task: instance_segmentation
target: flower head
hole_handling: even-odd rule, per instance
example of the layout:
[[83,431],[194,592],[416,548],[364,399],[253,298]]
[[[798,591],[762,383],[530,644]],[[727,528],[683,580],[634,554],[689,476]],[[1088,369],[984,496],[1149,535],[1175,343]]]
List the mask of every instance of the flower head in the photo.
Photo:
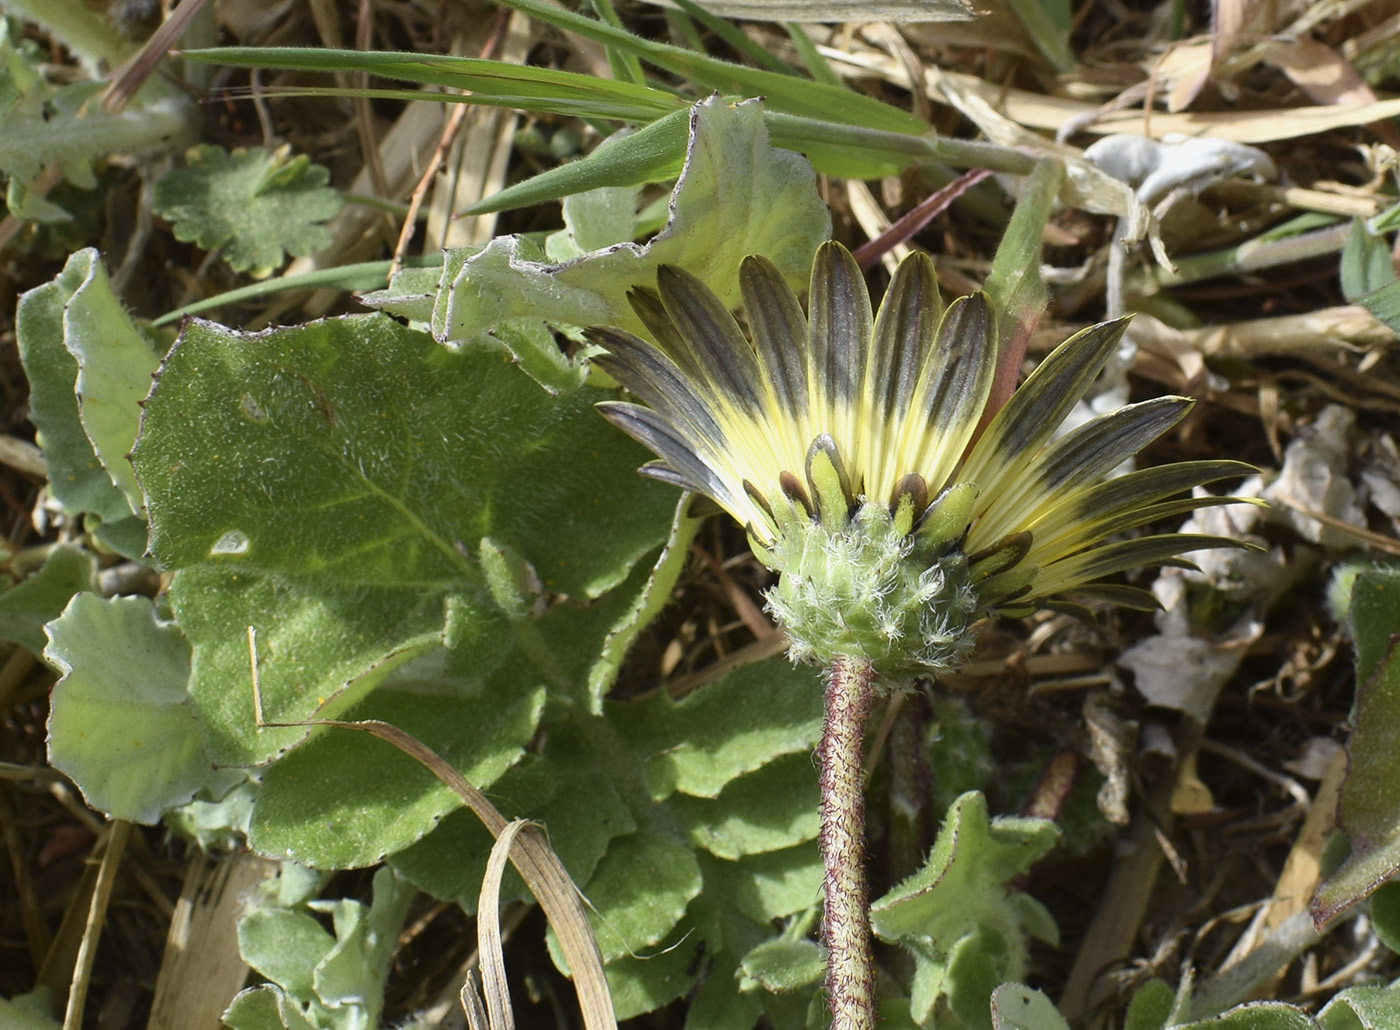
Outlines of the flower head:
[[1232,543],[1217,537],[1165,534],[1105,542],[1113,534],[1218,501],[1178,496],[1199,485],[1253,470],[1225,460],[1183,462],[1106,479],[1110,472],[1180,421],[1194,402],[1184,397],[1155,398],[1098,417],[1055,440],[1053,435],[1103,366],[1125,329],[1122,321],[1089,327],[1054,350],[980,431],[996,367],[994,309],[980,292],[942,307],[931,260],[916,253],[901,264],[876,315],[859,269],[844,247],[828,242],[814,259],[807,315],[777,268],[760,256],[746,258],[739,277],[750,336],[702,282],[676,267],[659,270],[656,292],[635,290],[629,298],[654,343],[613,328],[590,329],[590,339],[607,351],[596,361],[647,406],[615,401],[600,405],[604,415],[659,456],[643,473],[711,498],[746,527],[756,556],[780,575],[768,605],[788,633],[794,658],[828,663],[836,655],[860,656],[888,678],[948,671],[965,660],[972,646],[971,625],[987,615],[1020,616],[1075,594],[1136,607],[1156,606],[1148,590],[1098,581],[1141,564],[1183,564],[1182,552]]

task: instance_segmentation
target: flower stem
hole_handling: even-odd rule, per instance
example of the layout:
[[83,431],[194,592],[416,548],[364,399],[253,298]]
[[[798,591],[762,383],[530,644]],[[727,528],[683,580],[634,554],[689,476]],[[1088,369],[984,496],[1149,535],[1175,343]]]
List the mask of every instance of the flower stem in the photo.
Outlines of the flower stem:
[[825,869],[825,914],[822,933],[827,950],[826,986],[827,1002],[833,1015],[831,1030],[872,1030],[876,1022],[873,961],[865,861],[864,804],[862,777],[863,730],[872,702],[873,668],[867,661],[838,654],[827,669],[823,736],[819,746],[821,801],[820,845]]

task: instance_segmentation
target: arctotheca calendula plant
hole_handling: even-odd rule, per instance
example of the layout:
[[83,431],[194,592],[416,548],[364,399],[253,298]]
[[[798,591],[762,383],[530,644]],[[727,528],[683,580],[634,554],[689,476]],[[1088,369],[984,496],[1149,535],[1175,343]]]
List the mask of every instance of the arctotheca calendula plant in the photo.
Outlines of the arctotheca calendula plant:
[[1106,538],[1219,500],[1188,496],[1194,487],[1252,470],[1228,460],[1182,462],[1108,478],[1111,471],[1177,424],[1194,402],[1178,395],[1148,400],[1100,416],[1055,439],[1055,433],[1104,365],[1125,331],[1124,321],[1095,324],[1053,351],[987,422],[998,355],[995,308],[983,292],[941,304],[932,261],[917,252],[902,262],[876,315],[858,264],[840,244],[822,245],[813,264],[807,313],[774,264],[754,255],[743,263],[740,280],[748,333],[703,282],[679,268],[662,267],[655,291],[635,290],[629,297],[651,340],[612,328],[593,328],[589,338],[607,352],[596,361],[644,404],[605,402],[602,414],[659,456],[643,473],[713,499],[746,528],[755,555],[778,575],[766,601],[789,638],[792,657],[826,669],[826,723],[820,748],[826,903],[827,989],[837,1028],[872,1027],[875,1007],[865,880],[860,756],[862,729],[874,693],[959,668],[974,648],[973,624],[989,616],[1019,616],[1080,597],[1151,609],[1156,602],[1146,589],[1100,581],[1135,566],[1184,563],[1181,553],[1233,543],[1216,537],[1175,534]]

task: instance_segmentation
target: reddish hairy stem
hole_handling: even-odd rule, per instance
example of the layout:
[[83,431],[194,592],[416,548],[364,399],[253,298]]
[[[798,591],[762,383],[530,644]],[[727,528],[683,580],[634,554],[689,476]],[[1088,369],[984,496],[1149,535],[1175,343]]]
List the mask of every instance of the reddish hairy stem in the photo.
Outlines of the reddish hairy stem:
[[874,977],[865,857],[864,803],[862,777],[863,730],[871,705],[875,672],[867,661],[847,656],[837,656],[827,671],[823,736],[819,746],[821,799],[820,845],[825,869],[825,912],[822,935],[827,949],[826,983],[827,1002],[833,1014],[832,1030],[874,1030],[876,1019]]

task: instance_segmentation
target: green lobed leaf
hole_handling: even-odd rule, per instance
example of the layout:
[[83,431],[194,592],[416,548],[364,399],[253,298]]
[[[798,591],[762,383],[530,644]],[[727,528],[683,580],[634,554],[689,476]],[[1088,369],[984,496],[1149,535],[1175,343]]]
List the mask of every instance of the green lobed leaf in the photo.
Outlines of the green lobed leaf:
[[[575,882],[587,882],[614,838],[634,832],[638,824],[620,796],[609,773],[582,733],[568,722],[551,726],[544,755],[528,756],[491,785],[492,800],[507,818],[524,818],[542,824],[551,845]],[[423,840],[391,856],[393,868],[436,897],[454,900],[469,914],[474,913],[493,840],[474,814],[464,809],[450,813]],[[512,868],[502,882],[502,900],[527,899],[526,887]]]
[[606,186],[566,197],[561,205],[565,228],[550,235],[545,242],[546,254],[551,261],[563,262],[612,245],[633,240],[636,235],[637,207],[640,196],[639,189],[625,186]]
[[[686,843],[670,835],[643,831],[615,839],[582,890],[590,908],[589,919],[605,962],[611,963],[625,956],[657,955],[656,946],[671,934],[702,887],[702,875],[693,850]],[[562,969],[562,959],[551,931],[549,949]]]
[[[240,954],[248,964],[277,983],[277,988],[262,988],[262,998],[243,992],[224,1018],[233,1027],[313,1026],[333,1030],[362,1030],[378,1026],[384,992],[400,929],[416,893],[385,867],[374,875],[372,901],[367,905],[353,899],[326,901],[304,899],[300,890],[285,891],[279,881],[259,892],[256,903],[240,921],[238,931]],[[325,931],[322,923],[328,916],[334,933]]]
[[189,676],[189,648],[175,625],[158,621],[153,604],[146,598],[103,599],[91,593],[79,593],[48,628],[49,641],[43,655],[62,675],[53,692],[48,731],[49,762],[75,781],[90,806],[117,818],[154,824],[165,810],[188,801],[201,789],[227,779],[212,768],[185,690]]
[[1042,905],[1025,895],[1009,893],[1006,887],[1053,847],[1059,830],[1048,820],[1004,817],[989,820],[984,796],[974,792],[963,795],[950,808],[924,868],[895,887],[871,906],[872,928],[881,939],[905,946],[916,959],[915,985],[910,1006],[917,1020],[923,1021],[945,994],[962,1020],[990,1026],[986,999],[997,982],[1024,976],[1027,935],[1054,940],[1054,923]]
[[[68,309],[75,301],[80,309],[83,305],[82,297],[100,296],[109,289],[94,249],[75,252],[55,279],[20,296],[16,318],[16,340],[30,387],[30,418],[36,427],[48,469],[52,494],[69,514],[90,513],[107,522],[132,519],[132,507],[102,465],[82,423],[76,390],[79,370],[77,359],[65,345]],[[122,338],[130,329],[123,316],[116,324],[97,327]],[[98,302],[96,312],[111,314],[112,304]]]
[[822,691],[817,672],[777,658],[736,669],[676,703],[661,693],[645,703],[607,706],[608,715],[645,759],[645,779],[654,799],[661,800],[677,791],[697,797],[716,798],[727,783],[786,754],[809,752],[820,736]]
[[331,233],[321,223],[335,215],[342,205],[341,197],[329,186],[329,171],[303,155],[291,156],[285,147],[274,152],[261,147],[230,152],[216,145],[200,144],[187,151],[187,167],[170,170],[153,185],[153,207],[156,213],[172,222],[175,237],[210,251],[219,250],[232,269],[263,278],[283,263],[287,254],[304,256],[331,244]]
[[[739,306],[738,267],[743,258],[756,252],[771,258],[799,289],[805,287],[816,246],[830,234],[829,214],[816,193],[813,169],[802,157],[771,147],[758,101],[732,106],[712,97],[695,105],[690,111],[690,141],[684,168],[672,195],[671,218],[661,233],[646,246],[623,244],[561,264],[547,264],[542,253],[519,238],[498,238],[464,260],[446,262],[432,321],[433,336],[444,341],[472,341],[496,324],[527,316],[569,326],[608,324],[644,331],[625,298],[629,288],[654,287],[657,268],[664,263],[682,266],[705,281],[731,307]],[[402,306],[398,289],[365,296],[365,304],[417,318],[422,302],[411,296]]]
[[686,826],[692,842],[719,857],[729,859],[787,848],[816,838],[819,828],[819,793],[815,766],[809,754],[801,752],[781,757],[754,772],[731,781],[715,799],[697,798],[680,793],[671,797],[671,806]]
[[373,876],[371,904],[367,905],[352,899],[309,902],[307,908],[332,915],[337,944],[315,970],[314,983],[317,999],[332,1011],[355,1007],[364,1010],[363,1025],[376,1028],[383,1005],[383,992],[392,966],[400,932],[416,892],[388,868],[380,868]]
[[43,625],[58,618],[75,594],[95,589],[96,563],[93,555],[79,548],[68,546],[55,546],[40,569],[0,595],[0,639],[19,643],[36,655],[41,654],[47,641]]
[[237,932],[240,955],[251,967],[295,997],[306,999],[313,995],[313,971],[335,946],[335,938],[316,917],[307,912],[272,906],[260,906],[247,914],[238,923]]
[[207,853],[233,851],[245,846],[248,825],[259,784],[249,775],[215,799],[196,798],[190,802],[167,812],[164,819],[165,826],[185,839],[193,841]]
[[[460,806],[460,798],[415,759],[382,740],[361,732],[325,727],[265,772],[249,825],[249,844],[258,851],[324,869],[369,866],[423,838],[442,816]],[[349,720],[378,719],[404,730],[422,741],[479,787],[488,787],[519,758],[538,723],[544,704],[544,688],[464,692],[452,678],[432,679],[407,668],[345,714]]]
[[607,964],[604,969],[617,1019],[625,1020],[656,1010],[679,998],[693,987],[704,958],[701,942],[689,937],[683,929],[663,941],[645,957],[624,956]]
[[806,938],[794,940],[778,938],[760,944],[745,955],[740,966],[742,974],[738,989],[747,993],[758,988],[777,993],[799,990],[819,982],[825,969],[825,952],[814,942]]

